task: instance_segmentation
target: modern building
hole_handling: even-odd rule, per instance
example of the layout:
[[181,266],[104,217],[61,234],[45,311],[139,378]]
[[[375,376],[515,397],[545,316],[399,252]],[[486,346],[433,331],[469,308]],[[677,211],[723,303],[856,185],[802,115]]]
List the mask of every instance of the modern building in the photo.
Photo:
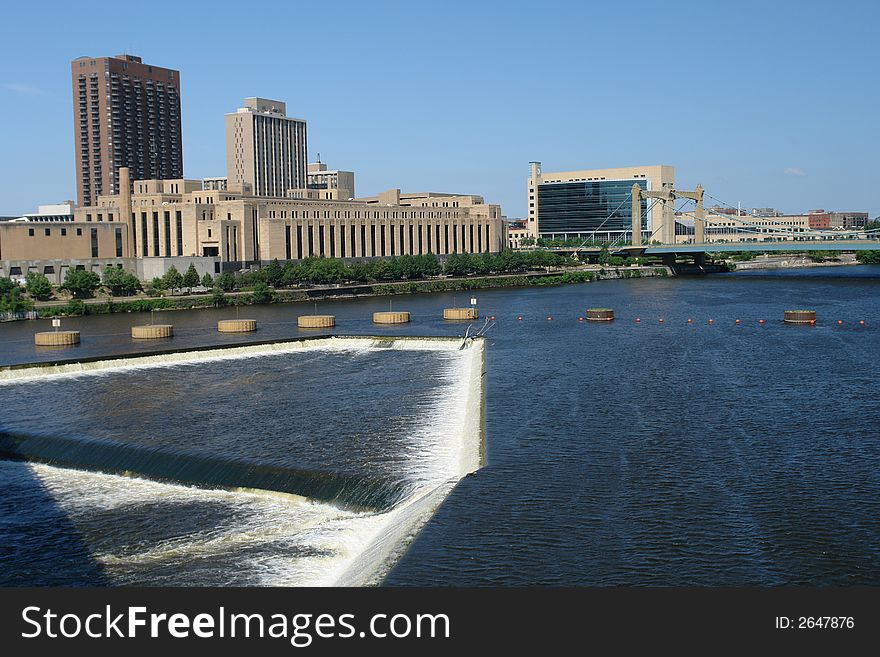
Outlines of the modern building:
[[254,195],[265,197],[285,197],[290,189],[306,189],[307,177],[307,133],[305,120],[286,117],[286,106],[284,102],[254,97],[244,98],[244,107],[225,115],[227,171],[227,183],[230,188],[236,185],[248,184],[252,186]]
[[319,194],[323,193],[322,198],[338,200],[347,200],[355,198],[355,173],[350,171],[329,170],[326,164],[320,162],[320,153],[317,162],[308,164],[307,181],[307,189],[312,190],[318,190]]
[[146,64],[138,56],[120,55],[115,57],[79,57],[71,62],[77,193],[77,205],[93,205],[101,195],[113,195],[119,193],[118,168],[128,166],[133,177],[139,179],[180,179],[183,173],[179,71]]
[[[612,242],[631,239],[632,227],[632,186],[637,183],[645,191],[657,191],[674,187],[674,167],[665,165],[544,173],[539,162],[531,162],[528,183],[528,229],[533,237],[549,239],[579,239],[598,242]],[[666,216],[660,203],[651,204],[645,198],[641,202],[643,241],[647,243],[664,233],[663,226]]]

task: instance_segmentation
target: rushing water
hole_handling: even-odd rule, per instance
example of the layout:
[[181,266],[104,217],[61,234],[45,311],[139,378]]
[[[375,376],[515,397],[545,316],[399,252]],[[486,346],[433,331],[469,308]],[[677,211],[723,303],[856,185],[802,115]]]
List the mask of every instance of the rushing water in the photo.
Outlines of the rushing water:
[[0,576],[2,583],[86,584],[92,581],[137,584],[357,584],[377,581],[459,478],[478,467],[481,456],[480,437],[482,344],[459,350],[460,341],[397,340],[393,342],[334,339],[189,353],[169,357],[103,361],[77,366],[7,372],[0,390],[0,405],[4,410],[0,448],[4,455],[61,465],[65,468],[0,460],[0,478],[7,486],[0,514],[5,519],[4,544],[11,553]]
[[[481,291],[476,294],[483,314],[497,316],[487,344],[486,467],[460,481],[384,581],[396,585],[573,585],[880,584],[880,421],[875,368],[880,356],[880,267],[844,267],[784,272],[754,272],[698,278],[626,280],[554,288]],[[303,530],[308,520],[287,519],[266,496],[182,488],[182,496],[197,495],[175,511],[146,490],[131,490],[128,505],[88,501],[109,513],[151,526],[162,516],[172,529],[183,518],[198,518],[190,544],[208,547],[188,553],[199,581],[236,583],[366,581],[326,575],[347,570],[335,550],[351,554],[369,552],[395,523],[343,535],[332,528],[352,526],[347,518],[319,521],[313,534]],[[128,337],[128,327],[144,317],[119,315],[65,320],[65,327],[82,329],[83,345],[65,351],[37,351],[32,344],[33,321],[0,327],[0,363],[147,350]],[[177,581],[172,561],[135,575],[131,565],[116,570],[107,556],[125,558],[128,548],[95,546],[93,534],[112,542],[98,527],[76,527],[81,542],[64,543],[66,550],[102,555],[94,572],[84,570],[80,577],[117,577],[121,569],[137,582]],[[464,326],[441,321],[440,310],[454,302],[451,293],[394,298],[393,305],[413,313],[411,325],[381,330],[389,334],[456,335]],[[76,518],[77,486],[59,490],[48,467],[6,463],[3,477],[36,476],[43,494],[59,501],[56,516],[24,532],[59,534]],[[234,341],[211,328],[227,311],[165,313],[161,319],[175,324],[174,346],[210,345]],[[373,334],[369,313],[388,308],[388,299],[323,302],[318,311],[336,314],[340,334]],[[246,309],[260,321],[259,339],[307,335],[296,328],[294,317],[312,306],[284,305]],[[235,527],[271,525],[277,515],[277,533],[256,530],[250,568],[228,558],[242,548],[215,549]],[[367,449],[354,449],[335,466],[341,474],[360,472],[347,466],[366,456],[363,473],[392,478],[421,461],[420,455],[400,470]],[[319,501],[288,509],[287,514],[353,514],[366,519],[376,515]],[[816,308],[820,319],[815,327],[783,325],[782,312],[789,308]],[[587,307],[614,307],[618,319],[605,325],[577,321]],[[135,554],[164,554],[162,541]],[[47,557],[36,555],[33,568],[44,573]],[[171,499],[177,486],[139,481],[145,486],[166,486]],[[308,467],[329,465],[316,455]],[[199,385],[187,389],[198,400]],[[261,377],[262,366],[246,370]]]

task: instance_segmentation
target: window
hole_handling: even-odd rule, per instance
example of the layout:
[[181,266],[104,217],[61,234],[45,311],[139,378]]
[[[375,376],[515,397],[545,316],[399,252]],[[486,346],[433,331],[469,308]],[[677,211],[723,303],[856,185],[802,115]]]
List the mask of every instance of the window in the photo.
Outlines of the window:
[[49,228],[44,228],[45,236],[50,236],[51,234],[51,229]]
[[35,236],[34,235],[34,230],[33,228],[29,228],[28,231],[28,235],[31,237]]
[[66,228],[62,228],[61,231],[61,236],[66,236],[67,234],[67,230]]
[[82,234],[82,228],[77,228],[76,230],[76,234],[77,236],[81,236]]
[[98,242],[97,229],[92,227],[91,232],[91,258],[98,258]]

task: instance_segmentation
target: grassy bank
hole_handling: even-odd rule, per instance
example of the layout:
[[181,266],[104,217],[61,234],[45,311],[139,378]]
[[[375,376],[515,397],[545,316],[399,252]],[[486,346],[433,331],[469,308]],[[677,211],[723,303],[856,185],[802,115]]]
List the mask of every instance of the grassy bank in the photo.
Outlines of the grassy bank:
[[548,273],[438,279],[368,284],[338,287],[283,289],[272,290],[268,295],[262,292],[213,293],[175,297],[143,298],[121,301],[84,301],[75,299],[63,305],[37,305],[36,310],[41,318],[132,312],[143,312],[251,305],[269,303],[292,303],[318,300],[322,298],[345,298],[502,288],[578,284],[601,280],[667,276],[668,270],[662,267],[637,269],[606,268],[590,271],[568,271],[560,273]]

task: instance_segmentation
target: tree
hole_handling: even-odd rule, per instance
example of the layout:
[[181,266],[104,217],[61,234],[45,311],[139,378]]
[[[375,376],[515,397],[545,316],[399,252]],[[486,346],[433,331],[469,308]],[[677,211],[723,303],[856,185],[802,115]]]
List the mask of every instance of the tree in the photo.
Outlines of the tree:
[[272,292],[266,284],[262,282],[258,282],[253,288],[252,294],[253,302],[256,303],[268,303],[272,302],[273,298]]
[[71,293],[73,297],[77,299],[88,298],[93,296],[94,291],[100,287],[101,282],[99,276],[94,272],[82,270],[71,270],[69,269],[60,288]]
[[208,289],[210,289],[214,286],[214,282],[213,277],[207,271],[202,278],[201,283],[202,286]]
[[41,273],[35,272],[29,272],[26,276],[26,288],[28,293],[32,298],[43,301],[50,299],[52,295],[52,286],[47,277]]
[[284,274],[284,267],[281,266],[277,258],[276,258],[263,270],[266,284],[273,287],[279,287],[281,286]]
[[173,264],[172,264],[163,276],[163,281],[167,289],[173,291],[182,287],[184,283],[184,278]]
[[876,250],[872,250],[870,251],[861,251],[856,254],[857,261],[863,264],[880,264],[880,251]]
[[22,292],[20,287],[16,282],[6,278],[0,278],[0,312],[22,312],[31,309],[32,305],[31,303],[22,298]]
[[219,287],[214,287],[212,291],[211,298],[214,307],[220,307],[224,306],[227,302],[227,300],[223,290]]
[[223,272],[217,277],[216,284],[223,292],[232,292],[236,287],[236,277],[230,272]]
[[182,286],[187,288],[191,294],[193,286],[194,287],[200,284],[200,278],[193,263],[190,263],[189,267],[182,278]]
[[117,267],[108,266],[104,271],[103,280],[103,284],[109,289],[111,294],[115,296],[128,296],[138,291],[141,287],[140,282],[136,276]]

